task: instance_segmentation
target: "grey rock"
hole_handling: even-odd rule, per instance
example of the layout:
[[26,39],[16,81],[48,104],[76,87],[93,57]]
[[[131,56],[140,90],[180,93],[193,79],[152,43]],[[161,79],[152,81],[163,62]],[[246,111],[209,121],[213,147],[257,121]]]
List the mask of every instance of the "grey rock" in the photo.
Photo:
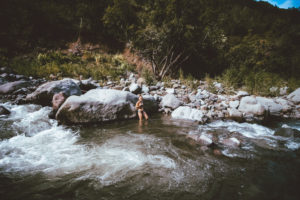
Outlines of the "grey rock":
[[229,104],[230,108],[236,108],[234,109],[238,108],[238,107],[240,103],[240,101],[236,100],[234,101],[230,101]]
[[281,89],[280,87],[279,94],[282,96],[287,94],[288,87],[282,87]]
[[265,110],[272,116],[280,116],[283,109],[283,106],[281,104],[277,103],[272,99],[270,98],[260,97],[256,97],[257,102],[263,106],[264,106]]
[[166,88],[166,92],[169,94],[176,94],[176,92],[174,88]]
[[293,92],[287,96],[287,99],[295,103],[295,104],[299,104],[300,102],[300,88],[297,89]]
[[77,83],[80,89],[84,91],[90,91],[88,90],[99,88],[100,86],[96,81],[90,78],[91,79],[81,80],[83,81],[78,81],[78,83]]
[[201,123],[205,123],[206,121],[206,117],[202,111],[200,110],[191,108],[187,106],[181,106],[172,112],[172,118],[177,119],[189,120],[201,122]]
[[25,81],[21,80],[19,81],[9,82],[2,85],[0,85],[0,94],[7,94],[12,93],[12,92],[21,88],[27,87],[30,86],[30,82],[29,81]]
[[162,99],[161,104],[162,107],[174,109],[178,108],[181,104],[182,106],[182,102],[178,99],[174,96],[176,95],[170,94],[165,95]]
[[287,128],[280,128],[276,130],[274,134],[275,136],[288,137],[294,137],[299,138],[300,136],[300,131],[296,130],[297,129]]
[[[56,115],[57,120],[63,123],[72,124],[76,124],[93,123],[134,118],[136,117],[136,112],[135,105],[139,97],[129,92],[109,89],[94,89],[81,96],[72,96],[68,98],[58,111]],[[148,112],[155,112],[157,107],[157,102],[152,97],[145,96],[144,99],[145,110]]]
[[243,117],[243,113],[235,108],[229,108],[228,111],[229,117],[236,120],[241,120]]
[[0,115],[7,115],[11,113],[7,108],[1,105],[0,106]]
[[141,93],[142,89],[138,84],[134,83],[132,83],[129,88],[129,91],[133,93],[133,94],[137,94]]
[[74,95],[80,95],[82,94],[80,89],[78,85],[71,79],[63,79],[63,80],[47,82],[38,87],[34,92],[28,95],[27,94],[26,100],[27,102],[39,104],[45,106],[51,106],[52,104],[52,99],[54,95],[54,94],[58,93],[63,92],[66,97],[68,97]]
[[242,112],[246,115],[252,114],[256,116],[260,116],[265,114],[265,107],[263,106],[259,103],[258,102],[255,97],[251,96],[245,96],[247,97],[243,97],[240,102],[240,106],[239,106],[238,110]]
[[149,93],[149,91],[150,91],[148,86],[144,85],[142,85],[142,93]]
[[158,90],[158,87],[156,86],[151,86],[150,85],[149,90],[152,91]]

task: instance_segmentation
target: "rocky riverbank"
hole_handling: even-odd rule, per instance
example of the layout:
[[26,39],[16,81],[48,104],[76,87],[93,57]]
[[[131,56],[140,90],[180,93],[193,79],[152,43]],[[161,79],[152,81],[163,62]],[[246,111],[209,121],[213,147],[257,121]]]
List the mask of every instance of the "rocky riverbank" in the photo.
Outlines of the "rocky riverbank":
[[46,79],[37,79],[11,73],[5,68],[1,68],[0,83],[0,93],[2,99],[8,99],[17,104],[35,103],[45,106],[53,106],[53,117],[64,123],[92,123],[122,119],[136,118],[134,105],[137,100],[137,94],[141,94],[144,96],[146,109],[149,113],[158,112],[169,114],[176,119],[197,121],[202,124],[215,120],[230,119],[240,122],[260,122],[274,118],[293,119],[300,119],[300,88],[288,95],[285,93],[286,88],[281,89],[281,96],[273,97],[274,98],[249,95],[246,91],[236,91],[234,95],[230,95],[224,94],[224,90],[221,83],[214,83],[216,93],[212,93],[208,91],[206,82],[202,81],[194,81],[198,89],[192,89],[184,84],[179,80],[172,80],[168,83],[158,82],[154,85],[146,85],[145,80],[132,73],[126,78],[122,78],[118,81],[108,81],[100,86],[96,81],[91,79],[83,80],[79,80],[67,78],[60,80],[46,81]]

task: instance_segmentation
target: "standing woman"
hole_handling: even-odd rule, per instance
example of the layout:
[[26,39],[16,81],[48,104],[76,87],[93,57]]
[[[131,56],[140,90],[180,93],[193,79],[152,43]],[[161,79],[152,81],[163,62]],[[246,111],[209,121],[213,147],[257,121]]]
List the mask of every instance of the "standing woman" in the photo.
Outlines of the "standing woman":
[[143,105],[144,107],[143,102],[143,98],[140,94],[137,102],[136,105],[137,106],[135,106],[138,111],[139,120],[142,120],[143,116],[144,116],[145,119],[148,120],[148,116],[146,112],[144,110]]

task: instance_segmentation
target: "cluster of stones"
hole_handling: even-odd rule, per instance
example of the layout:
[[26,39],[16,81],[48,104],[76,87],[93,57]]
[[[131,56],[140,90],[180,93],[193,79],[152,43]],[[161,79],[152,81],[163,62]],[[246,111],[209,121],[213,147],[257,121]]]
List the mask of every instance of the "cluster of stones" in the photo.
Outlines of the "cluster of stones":
[[300,88],[286,96],[286,88],[280,89],[281,96],[270,98],[250,95],[244,91],[238,91],[233,95],[229,95],[223,94],[224,90],[221,83],[214,83],[216,94],[212,93],[207,90],[208,86],[204,81],[195,81],[194,85],[199,85],[196,90],[186,86],[179,80],[172,80],[168,83],[158,82],[154,85],[146,85],[145,80],[132,73],[128,74],[127,78],[122,78],[118,81],[109,80],[100,86],[97,81],[91,79],[83,80],[67,79],[46,82],[46,79],[38,79],[28,78],[24,76],[5,72],[7,69],[1,67],[0,84],[0,93],[2,98],[13,99],[15,103],[19,104],[24,103],[33,103],[45,106],[53,106],[53,111],[52,116],[63,122],[70,123],[90,123],[120,119],[126,119],[136,117],[134,105],[138,98],[137,94],[143,94],[146,103],[146,109],[149,113],[159,111],[167,114],[171,114],[172,118],[186,120],[191,120],[203,123],[220,119],[232,119],[238,121],[262,121],[273,117],[284,118],[300,118]]

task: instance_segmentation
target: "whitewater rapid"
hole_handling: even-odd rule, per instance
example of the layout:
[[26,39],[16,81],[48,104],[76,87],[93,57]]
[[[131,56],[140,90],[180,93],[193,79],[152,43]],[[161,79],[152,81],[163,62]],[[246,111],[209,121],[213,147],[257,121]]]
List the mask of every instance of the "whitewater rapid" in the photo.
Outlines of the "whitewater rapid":
[[57,121],[47,118],[51,108],[34,105],[26,105],[16,106],[4,104],[11,109],[11,115],[7,118],[1,120],[12,121],[11,127],[15,130],[16,135],[8,139],[5,139],[0,142],[0,169],[5,172],[32,173],[42,172],[50,177],[61,176],[72,173],[81,173],[78,179],[95,178],[103,184],[110,184],[113,182],[122,180],[130,171],[134,171],[147,166],[154,168],[176,169],[176,164],[174,160],[162,154],[155,154],[143,151],[147,145],[156,143],[157,138],[141,134],[136,134],[130,133],[123,135],[118,135],[109,139],[100,145],[92,144],[79,144],[80,134],[68,128],[57,124]]

